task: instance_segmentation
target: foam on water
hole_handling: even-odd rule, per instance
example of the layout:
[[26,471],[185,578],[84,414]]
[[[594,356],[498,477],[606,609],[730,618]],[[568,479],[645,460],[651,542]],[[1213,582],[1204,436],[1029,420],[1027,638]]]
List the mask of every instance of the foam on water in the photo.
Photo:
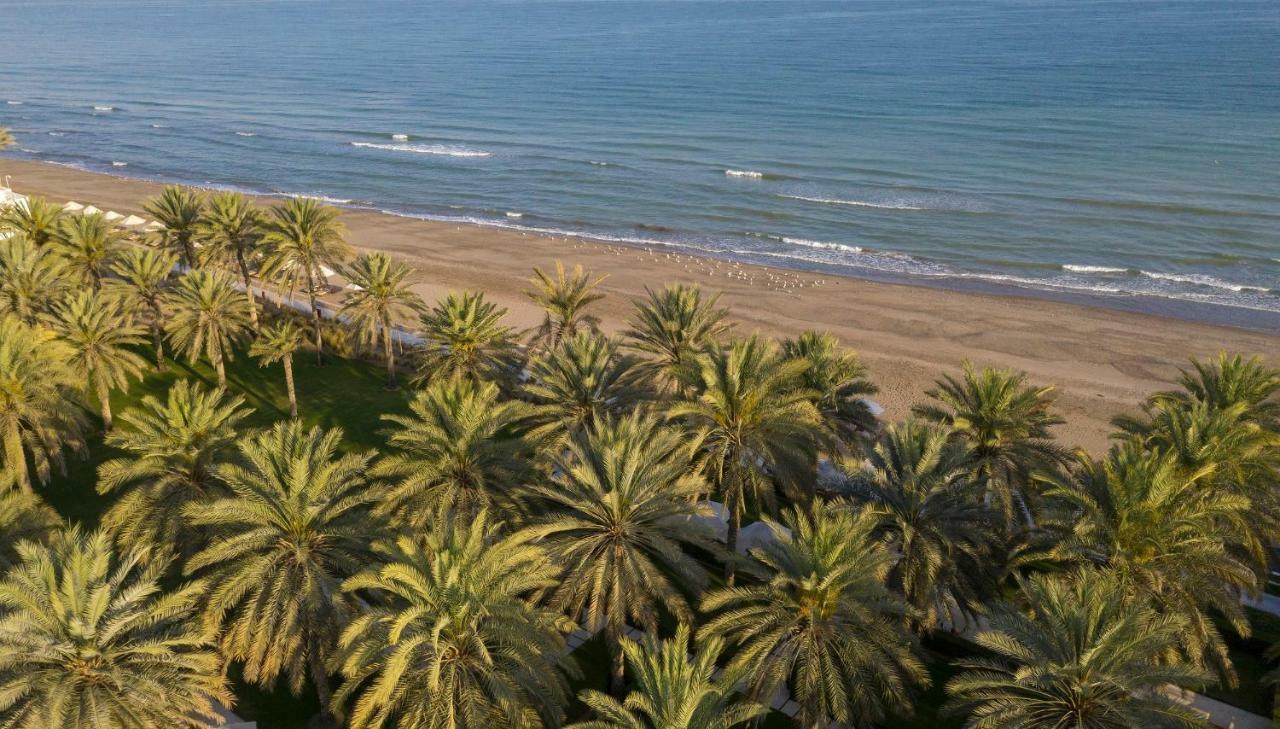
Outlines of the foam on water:
[[1249,286],[1222,280],[1213,276],[1202,274],[1182,274],[1140,271],[1141,275],[1154,279],[1197,286],[1222,289],[1235,292],[1255,291],[1260,292],[1266,292],[1265,288],[1254,286]]
[[800,195],[780,194],[781,197],[817,203],[871,208],[901,210],[926,210],[930,208],[895,201],[877,202],[834,198]]
[[505,213],[506,218],[519,219],[523,218],[523,213],[509,211]]
[[727,176],[754,179],[763,179],[764,175],[762,172],[751,170],[746,170],[727,169],[723,172]]
[[15,106],[19,106],[24,104],[24,102],[16,100],[9,100],[6,102],[8,106],[9,105]]
[[122,161],[112,161],[111,163],[113,167],[127,167],[129,163]]
[[255,132],[250,132],[236,131],[235,134],[242,137],[253,137],[257,136]]
[[398,141],[409,141],[409,135],[401,133],[391,134],[391,139]]
[[781,237],[780,240],[785,243],[793,245],[798,245],[812,248],[843,251],[851,253],[861,253],[865,250],[858,246],[853,246],[837,243],[811,240],[799,238],[785,237]]
[[115,110],[114,107],[106,105],[94,105],[92,110],[99,112],[111,112]]
[[384,144],[364,142],[351,142],[350,146],[388,151],[465,158],[479,158],[492,156],[492,152],[451,145],[407,144]]
[[1062,268],[1067,271],[1078,273],[1082,273],[1119,274],[1128,273],[1130,269],[1116,267],[1089,265],[1063,264]]

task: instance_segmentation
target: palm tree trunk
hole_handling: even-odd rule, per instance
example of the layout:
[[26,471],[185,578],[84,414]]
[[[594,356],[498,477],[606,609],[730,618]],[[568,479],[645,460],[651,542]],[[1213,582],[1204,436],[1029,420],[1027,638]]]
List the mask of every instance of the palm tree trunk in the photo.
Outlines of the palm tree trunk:
[[298,408],[295,390],[292,366],[292,354],[285,356],[282,360],[285,375],[286,387],[290,405],[290,415],[292,419],[297,419],[298,415]]
[[392,339],[392,332],[389,317],[384,315],[382,323],[384,350],[384,355],[386,359],[387,383],[387,389],[396,389],[397,385],[395,370],[395,363]]
[[624,655],[621,645],[622,635],[616,635],[614,629],[609,629],[608,643],[611,659],[611,674],[609,691],[615,697],[620,699],[624,697],[625,691],[625,674]]
[[4,440],[5,460],[6,469],[11,473],[14,479],[14,483],[24,494],[30,494],[32,491],[25,453],[23,449],[21,436],[18,423],[14,420],[7,424]]
[[323,345],[321,323],[321,312],[316,299],[313,273],[309,265],[307,268],[306,275],[307,287],[307,291],[312,312],[314,335],[314,345],[316,349],[316,355],[317,365],[323,365]]
[[163,337],[163,328],[162,313],[158,305],[153,306],[153,321],[152,325],[153,345],[155,353],[156,367],[158,371],[164,371],[165,367]]
[[329,683],[329,678],[319,654],[318,645],[313,645],[310,650],[309,664],[312,680],[315,686],[320,705],[321,727],[334,728],[339,727],[339,722],[332,709],[332,693]]
[[190,241],[184,237],[180,237],[179,241],[182,251],[183,260],[188,272],[195,271],[194,257],[194,253],[192,245]]
[[225,389],[226,385],[226,379],[225,368],[221,352],[219,351],[214,354],[213,361],[217,376],[219,388]]
[[259,329],[259,318],[257,308],[257,303],[253,292],[252,281],[249,270],[242,251],[236,250],[237,261],[245,286],[246,294],[249,302],[252,327],[256,333]]
[[100,382],[97,388],[99,394],[101,409],[101,415],[104,425],[103,430],[106,434],[111,431],[113,424],[112,413],[109,396],[109,389],[105,387]]
[[741,516],[736,497],[731,494],[727,494],[725,500],[725,507],[729,510],[730,514],[726,537],[726,544],[728,552],[728,557],[725,567],[725,582],[728,587],[734,587],[736,566],[735,560],[737,555],[736,550],[738,542],[741,523]]

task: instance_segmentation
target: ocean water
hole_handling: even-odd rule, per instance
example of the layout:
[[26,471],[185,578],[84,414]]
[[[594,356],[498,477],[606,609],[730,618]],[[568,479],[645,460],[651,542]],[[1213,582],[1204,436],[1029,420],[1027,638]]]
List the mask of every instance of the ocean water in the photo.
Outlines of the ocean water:
[[0,0],[0,126],[12,127],[19,144],[5,154],[127,175],[272,192],[309,194],[399,214],[579,234],[811,269],[962,287],[994,287],[1184,311],[1200,307],[1246,313],[1280,328],[1280,2],[1034,2],[577,0],[486,1],[106,0],[73,2]]

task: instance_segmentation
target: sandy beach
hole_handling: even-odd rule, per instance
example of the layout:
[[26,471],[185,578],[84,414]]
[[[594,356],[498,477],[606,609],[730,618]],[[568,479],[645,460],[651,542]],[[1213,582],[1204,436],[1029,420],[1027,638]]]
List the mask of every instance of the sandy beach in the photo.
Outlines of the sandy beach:
[[[722,302],[730,307],[739,331],[788,337],[808,328],[830,331],[860,353],[881,392],[878,398],[891,418],[904,417],[941,373],[958,371],[962,361],[1026,370],[1034,382],[1057,384],[1060,408],[1068,423],[1057,431],[1063,442],[1097,451],[1106,447],[1111,417],[1134,409],[1146,395],[1168,386],[1190,357],[1202,357],[1223,350],[1274,356],[1280,349],[1280,336],[1084,305],[1013,296],[977,294],[788,271],[595,242],[415,219],[363,210],[348,210],[343,217],[352,243],[359,249],[378,249],[397,255],[415,268],[415,288],[429,303],[450,289],[479,289],[510,310],[510,323],[521,328],[535,324],[539,314],[523,294],[532,268],[579,264],[607,278],[600,288],[608,295],[596,309],[609,332],[623,327],[637,295],[668,282],[694,283],[723,294]],[[0,160],[0,175],[10,175],[15,191],[63,202],[72,200],[119,212],[142,214],[142,202],[159,191],[162,185],[42,163]]]

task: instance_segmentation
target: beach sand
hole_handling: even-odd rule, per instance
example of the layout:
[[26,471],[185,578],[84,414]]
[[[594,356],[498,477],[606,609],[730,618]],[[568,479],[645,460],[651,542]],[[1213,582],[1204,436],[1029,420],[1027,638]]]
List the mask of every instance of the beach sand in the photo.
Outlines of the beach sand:
[[[1027,297],[967,293],[752,266],[599,243],[482,227],[422,220],[351,209],[342,216],[356,248],[382,250],[401,257],[416,269],[415,288],[430,303],[449,290],[478,289],[510,310],[509,323],[522,328],[535,325],[540,314],[524,295],[532,268],[579,264],[607,278],[600,288],[608,297],[595,306],[607,331],[619,331],[632,310],[631,300],[668,282],[698,283],[709,291],[721,291],[740,332],[790,337],[807,328],[830,331],[859,353],[869,369],[889,418],[904,418],[941,373],[958,373],[962,362],[1026,370],[1032,382],[1057,384],[1060,409],[1067,423],[1056,430],[1063,443],[1097,452],[1106,449],[1112,416],[1133,411],[1146,395],[1169,386],[1191,357],[1207,357],[1221,350],[1268,356],[1274,364],[1280,346],[1278,335]],[[11,175],[14,190],[62,202],[72,200],[119,212],[142,214],[142,201],[158,192],[161,185],[42,163],[0,159],[0,174]],[[755,279],[750,283],[728,273]]]

